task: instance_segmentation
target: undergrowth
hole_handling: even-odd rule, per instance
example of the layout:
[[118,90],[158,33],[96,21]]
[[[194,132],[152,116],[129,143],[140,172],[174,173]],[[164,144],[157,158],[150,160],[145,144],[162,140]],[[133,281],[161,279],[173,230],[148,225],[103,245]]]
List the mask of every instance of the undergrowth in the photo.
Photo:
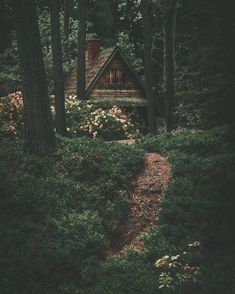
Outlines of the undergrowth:
[[22,142],[7,140],[3,141],[0,147],[0,196],[1,223],[0,234],[1,238],[0,253],[0,286],[2,293],[67,293],[67,287],[71,292],[74,282],[79,289],[84,269],[90,264],[96,263],[103,258],[108,245],[113,236],[118,233],[120,226],[127,218],[129,206],[129,191],[133,177],[143,167],[143,151],[139,148],[94,140],[66,139],[59,139],[60,148],[53,156],[43,157],[24,154]]
[[[92,293],[104,293],[103,289],[111,289],[109,293],[155,293],[171,293],[184,294],[188,293],[203,294],[221,293],[232,294],[235,288],[234,271],[234,265],[235,258],[233,242],[234,236],[233,223],[234,199],[233,195],[235,174],[234,173],[235,155],[232,143],[233,132],[227,127],[221,127],[210,130],[184,129],[168,134],[163,131],[157,136],[147,136],[139,145],[147,151],[156,151],[168,157],[172,167],[173,178],[167,189],[165,196],[161,199],[158,220],[158,225],[142,237],[145,243],[145,250],[141,252],[131,250],[121,257],[110,258],[103,262],[97,279],[92,286]],[[200,262],[201,275],[197,282],[184,282],[178,283],[177,287],[169,287],[175,282],[173,278],[178,277],[180,269],[176,269],[176,275],[171,275],[169,271],[165,272],[163,270],[154,268],[154,262],[161,257],[179,253],[191,240],[199,240],[202,247],[202,253],[195,266]]]
[[[168,134],[162,131],[156,136],[147,136],[139,143],[131,146],[88,139],[58,139],[60,148],[53,156],[39,157],[24,154],[21,141],[3,140],[0,149],[0,204],[1,214],[0,277],[1,288],[5,294],[35,293],[128,294],[139,293],[154,294],[158,293],[195,294],[233,294],[235,289],[234,274],[234,235],[233,224],[234,198],[231,192],[234,187],[234,168],[235,156],[232,141],[233,134],[228,126],[210,130],[182,129]],[[143,159],[144,151],[155,151],[167,156],[171,164],[173,177],[160,204],[158,219],[158,225],[142,237],[145,243],[144,251],[129,250],[122,256],[106,257],[105,252],[110,242],[119,231],[122,223],[126,221],[129,207],[129,192],[133,178],[143,167]],[[171,276],[155,266],[156,260],[164,260],[165,256],[179,254],[188,243],[196,240],[200,242],[202,249],[202,257],[200,261],[201,276],[197,283],[183,283],[174,288],[161,287]]]

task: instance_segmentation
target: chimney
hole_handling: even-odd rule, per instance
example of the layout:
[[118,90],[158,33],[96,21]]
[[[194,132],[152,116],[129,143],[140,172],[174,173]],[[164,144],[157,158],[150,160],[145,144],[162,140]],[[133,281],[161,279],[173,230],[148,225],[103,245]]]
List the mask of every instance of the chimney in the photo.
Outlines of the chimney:
[[88,42],[88,62],[91,63],[94,59],[97,54],[100,50],[100,39],[89,39]]

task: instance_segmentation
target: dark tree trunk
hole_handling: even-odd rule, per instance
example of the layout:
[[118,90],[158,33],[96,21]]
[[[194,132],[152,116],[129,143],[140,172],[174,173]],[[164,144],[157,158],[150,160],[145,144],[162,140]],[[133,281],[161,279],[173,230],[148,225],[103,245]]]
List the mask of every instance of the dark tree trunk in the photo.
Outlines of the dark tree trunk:
[[87,18],[87,10],[88,0],[80,0],[79,3],[79,21],[78,40],[78,44],[77,65],[77,98],[82,101],[85,97],[85,89],[86,85],[85,74],[85,58],[86,38]]
[[7,8],[6,1],[2,0],[0,2],[0,51],[10,47],[11,39],[11,22],[9,16],[9,8]]
[[141,6],[142,4],[143,25],[144,47],[144,62],[145,80],[146,92],[148,104],[148,121],[149,133],[153,133],[157,131],[156,115],[156,110],[154,101],[153,96],[153,83],[152,68],[151,49],[152,45],[151,34],[150,13],[149,4],[149,0],[142,0]]
[[68,44],[69,36],[70,14],[70,1],[72,0],[65,0],[64,3],[64,42],[65,40],[64,45],[65,43],[64,48],[65,58],[68,59],[69,52],[69,48]]
[[54,75],[54,79],[55,101],[55,115],[56,129],[59,134],[65,135],[66,131],[65,110],[64,84],[62,58],[61,36],[60,29],[60,0],[50,0],[51,8],[51,24],[52,46],[53,63]]
[[164,26],[163,30],[164,34],[164,77],[165,99],[165,106],[166,124],[168,133],[173,129],[173,108],[175,101],[175,46],[174,39],[175,29],[176,7],[176,0],[164,0]]
[[43,58],[36,12],[34,0],[12,0],[13,11],[16,28],[16,32],[18,47],[21,68],[24,103],[25,138],[26,147],[33,153],[40,153],[40,154],[52,152],[56,149],[56,145],[55,136],[53,131],[48,92]]

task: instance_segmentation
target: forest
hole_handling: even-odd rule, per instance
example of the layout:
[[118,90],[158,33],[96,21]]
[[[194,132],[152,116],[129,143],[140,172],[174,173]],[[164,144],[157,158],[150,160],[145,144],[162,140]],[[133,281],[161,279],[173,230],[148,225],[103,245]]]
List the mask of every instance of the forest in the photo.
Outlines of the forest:
[[235,294],[235,232],[234,228],[235,194],[235,116],[233,102],[235,95],[235,21],[232,1],[200,0],[0,0],[0,294],[220,294]]

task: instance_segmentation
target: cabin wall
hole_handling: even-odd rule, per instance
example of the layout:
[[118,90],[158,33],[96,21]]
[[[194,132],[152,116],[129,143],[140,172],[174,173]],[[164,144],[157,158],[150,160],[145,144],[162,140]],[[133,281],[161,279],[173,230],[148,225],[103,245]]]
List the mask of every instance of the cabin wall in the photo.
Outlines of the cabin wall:
[[[107,68],[102,74],[101,76],[96,83],[96,84],[90,93],[88,99],[111,98],[111,99],[120,98],[145,98],[145,95],[142,89],[139,84],[133,76],[133,75],[125,64],[120,58],[117,57],[116,56]],[[125,82],[122,84],[107,84],[106,79],[106,75],[110,68],[116,69],[120,69],[124,72],[125,76]]]

